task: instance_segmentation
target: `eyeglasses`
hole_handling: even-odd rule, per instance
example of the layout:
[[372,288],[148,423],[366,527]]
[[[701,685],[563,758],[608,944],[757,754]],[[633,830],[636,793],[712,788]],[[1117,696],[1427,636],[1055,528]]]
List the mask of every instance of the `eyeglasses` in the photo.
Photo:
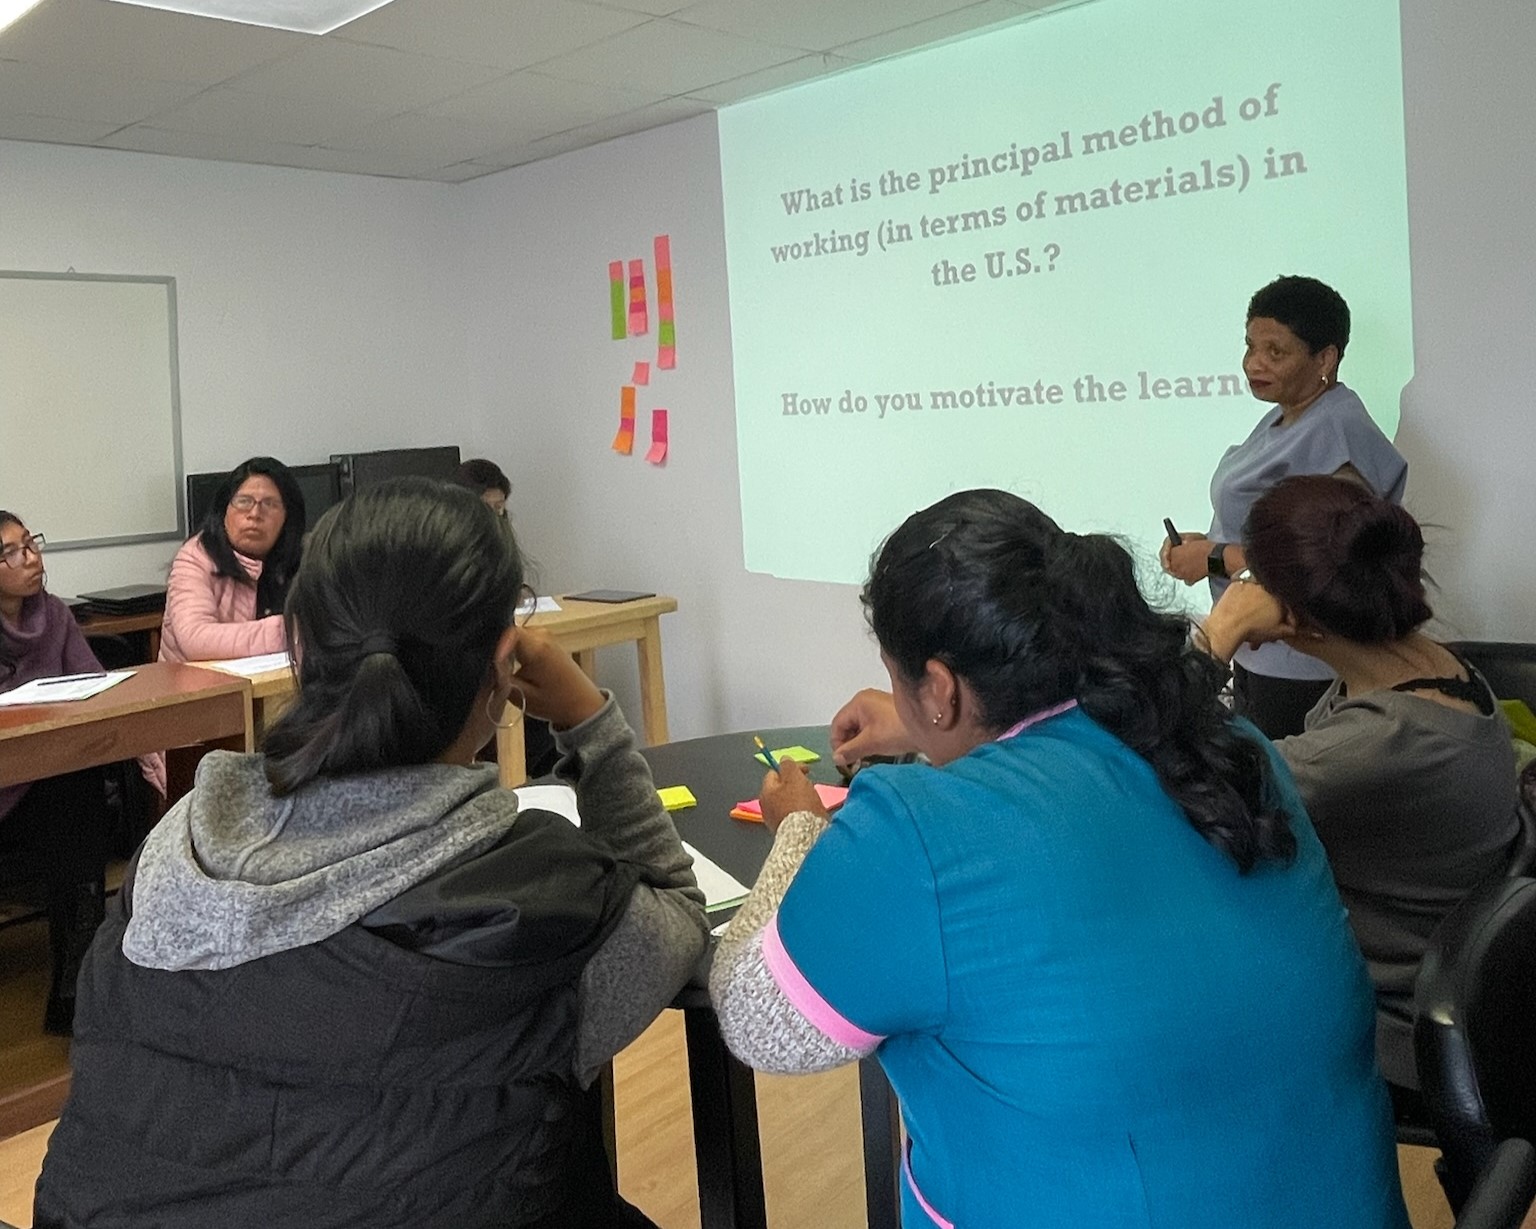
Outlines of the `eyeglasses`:
[[230,501],[230,506],[239,512],[248,513],[259,508],[265,514],[273,514],[283,511],[284,507],[282,500],[268,497],[258,499],[249,495],[236,495]]
[[5,564],[13,568],[21,566],[24,553],[29,552],[37,557],[42,555],[46,545],[45,537],[40,534],[33,535],[29,534],[19,542],[6,546],[0,554]]

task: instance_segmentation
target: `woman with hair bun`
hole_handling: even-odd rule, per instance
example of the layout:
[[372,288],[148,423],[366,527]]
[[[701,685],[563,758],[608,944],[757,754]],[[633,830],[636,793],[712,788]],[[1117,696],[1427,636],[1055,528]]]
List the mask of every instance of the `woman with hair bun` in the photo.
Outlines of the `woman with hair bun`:
[[1417,968],[1436,926],[1473,887],[1506,868],[1518,833],[1516,772],[1510,730],[1486,682],[1469,664],[1419,630],[1431,617],[1422,572],[1423,534],[1409,512],[1349,479],[1300,475],[1281,482],[1254,504],[1242,533],[1250,580],[1229,586],[1204,626],[1212,654],[1226,662],[1240,644],[1282,641],[1331,668],[1339,676],[1308,716],[1304,733],[1277,742],[1329,857],[1353,929],[1369,964],[1378,1002],[1377,1044],[1381,1067],[1394,1089],[1418,1089],[1412,1034],[1412,995]]
[[[707,929],[692,867],[621,712],[546,634],[514,625],[523,565],[508,524],[466,489],[423,479],[398,479],[356,493],[323,516],[287,599],[288,642],[297,646],[298,696],[269,732],[263,755],[213,752],[200,763],[196,786],[147,837],[93,944],[80,979],[70,1098],[49,1144],[36,1195],[36,1226],[368,1226],[372,1229],[600,1229],[651,1223],[616,1195],[604,1151],[595,1076],[675,996],[707,946]],[[584,823],[521,807],[490,766],[473,762],[509,701],[552,721]]]
[[868,767],[855,777],[844,807],[830,819],[797,764],[766,776],[760,801],[777,839],[756,886],[720,942],[710,986],[727,1044],[751,1066],[783,1073],[824,1069],[876,1054],[900,1097],[907,1136],[902,1223],[915,1226],[1139,1226],[1145,1229],[1279,1229],[1300,1224],[1406,1229],[1386,1095],[1371,1056],[1371,989],[1319,845],[1274,749],[1220,703],[1221,667],[1189,645],[1184,620],[1152,610],[1137,589],[1133,559],[1111,537],[1068,534],[1035,507],[1003,491],[962,491],[909,518],[878,550],[862,599],[891,681],[891,693],[861,692],[832,722],[837,758],[921,750],[929,763]]

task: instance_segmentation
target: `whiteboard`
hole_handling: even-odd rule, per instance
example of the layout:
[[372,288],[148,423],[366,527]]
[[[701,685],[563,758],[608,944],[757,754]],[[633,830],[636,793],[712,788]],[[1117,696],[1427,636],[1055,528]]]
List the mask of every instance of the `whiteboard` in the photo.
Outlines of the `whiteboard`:
[[50,548],[98,546],[183,537],[182,484],[175,286],[174,278],[15,272],[0,271],[0,507],[19,515],[33,532],[45,534]]

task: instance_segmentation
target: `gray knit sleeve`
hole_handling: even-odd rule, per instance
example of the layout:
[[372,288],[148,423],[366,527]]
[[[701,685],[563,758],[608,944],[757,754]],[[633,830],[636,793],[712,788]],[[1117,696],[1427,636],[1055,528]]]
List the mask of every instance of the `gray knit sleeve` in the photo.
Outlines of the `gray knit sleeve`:
[[575,788],[584,833],[616,858],[639,867],[640,879],[618,924],[584,968],[578,991],[579,1018],[575,1072],[583,1086],[590,1083],[604,1063],[642,1032],[685,984],[709,943],[702,894],[673,823],[659,800],[648,765],[637,751],[635,736],[610,695],[603,709],[577,727],[555,734],[561,757],[555,772]]
[[845,1046],[827,1037],[794,1006],[776,983],[763,954],[763,933],[799,868],[830,821],[811,812],[798,812],[786,818],[779,828],[773,848],[752,891],[719,942],[711,968],[710,991],[724,1039],[734,1055],[754,1069],[786,1074],[819,1072],[847,1064],[874,1052],[875,1045],[862,1049]]

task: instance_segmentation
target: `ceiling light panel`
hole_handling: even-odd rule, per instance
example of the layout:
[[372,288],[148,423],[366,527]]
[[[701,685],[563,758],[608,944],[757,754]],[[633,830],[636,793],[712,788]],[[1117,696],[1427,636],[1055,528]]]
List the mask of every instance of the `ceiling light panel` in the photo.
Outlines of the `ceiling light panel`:
[[319,35],[327,33],[387,4],[391,0],[112,0],[118,3],[207,17],[265,27]]

